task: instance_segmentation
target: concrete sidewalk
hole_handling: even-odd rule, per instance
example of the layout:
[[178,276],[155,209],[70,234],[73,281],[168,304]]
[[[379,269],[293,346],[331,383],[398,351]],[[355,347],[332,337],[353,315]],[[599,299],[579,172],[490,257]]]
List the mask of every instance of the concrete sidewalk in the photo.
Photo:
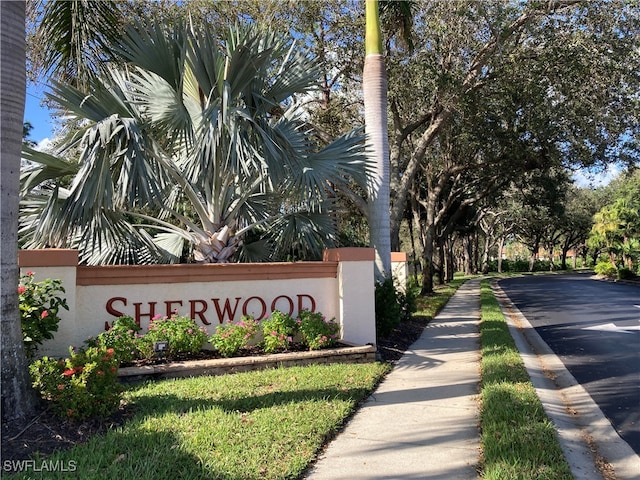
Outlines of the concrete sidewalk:
[[464,284],[436,317],[345,427],[331,443],[305,477],[309,480],[418,479],[476,479],[480,450],[477,394],[479,390],[479,280],[472,280]]

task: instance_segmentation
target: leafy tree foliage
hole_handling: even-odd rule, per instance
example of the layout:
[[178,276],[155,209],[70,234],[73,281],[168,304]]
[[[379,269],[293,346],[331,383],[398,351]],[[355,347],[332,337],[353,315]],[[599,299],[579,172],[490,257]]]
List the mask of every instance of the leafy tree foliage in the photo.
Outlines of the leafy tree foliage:
[[594,223],[589,236],[589,245],[598,251],[602,250],[607,254],[612,265],[619,268],[623,267],[633,271],[637,270],[640,262],[640,171],[635,171],[621,177],[609,187],[611,202],[602,207],[594,216]]

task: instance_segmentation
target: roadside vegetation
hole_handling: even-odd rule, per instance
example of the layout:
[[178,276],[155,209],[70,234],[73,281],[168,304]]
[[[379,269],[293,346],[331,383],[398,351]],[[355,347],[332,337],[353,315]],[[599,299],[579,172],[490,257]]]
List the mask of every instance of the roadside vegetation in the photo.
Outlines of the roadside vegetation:
[[554,426],[546,416],[541,403],[531,382],[519,353],[511,336],[498,302],[491,289],[489,278],[481,281],[481,322],[480,326],[481,340],[481,440],[483,453],[482,464],[482,477],[486,479],[528,480],[532,479],[569,480],[573,477],[559,445]]
[[[148,383],[130,388],[124,393],[124,399],[134,414],[126,423],[71,449],[48,457],[49,464],[70,465],[72,461],[76,471],[83,479],[155,479],[163,472],[171,472],[172,478],[193,479],[276,479],[295,478],[302,473],[318,451],[377,384],[389,368],[386,363],[322,365],[276,369],[212,377],[201,377]],[[31,472],[11,478],[68,478],[69,472]]]
[[433,295],[421,296],[416,299],[416,315],[424,316],[431,320],[442,309],[457,290],[462,285],[471,277],[467,276],[456,276],[447,284],[437,286]]
[[[313,461],[318,451],[334,435],[391,368],[391,362],[378,362],[369,364],[343,364],[287,368],[213,377],[204,377],[153,382],[127,387],[122,393],[125,422],[70,448],[68,442],[60,440],[60,448],[66,449],[50,455],[34,450],[33,458],[37,464],[73,466],[75,472],[88,479],[130,478],[149,479],[156,478],[159,472],[171,471],[176,477],[194,479],[275,479],[298,478]],[[437,288],[435,294],[416,298],[417,312],[409,318],[404,318],[394,331],[398,334],[409,335],[405,343],[410,344],[421,329],[403,330],[406,325],[417,320],[420,327],[426,325],[447,302],[466,278],[456,277],[452,283]],[[55,472],[44,470],[40,473],[31,471],[10,478],[64,478],[69,472]],[[31,426],[20,438],[25,439],[37,426]],[[74,428],[83,429],[83,423],[74,421]]]

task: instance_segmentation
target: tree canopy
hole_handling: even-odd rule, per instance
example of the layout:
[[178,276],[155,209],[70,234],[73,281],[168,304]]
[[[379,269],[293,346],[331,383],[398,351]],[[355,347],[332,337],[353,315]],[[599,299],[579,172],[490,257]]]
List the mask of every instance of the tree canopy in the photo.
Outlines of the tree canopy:
[[[442,267],[442,249],[489,217],[518,219],[519,208],[506,213],[497,205],[507,198],[506,209],[515,209],[514,193],[535,189],[534,179],[568,174],[566,170],[588,167],[601,168],[613,162],[631,168],[640,163],[638,149],[639,129],[640,54],[636,40],[640,31],[640,13],[632,2],[562,0],[551,2],[528,1],[516,3],[505,0],[444,2],[426,1],[406,2],[408,11],[397,12],[383,1],[382,29],[384,57],[388,73],[391,248],[400,248],[400,226],[410,218],[420,244],[425,291],[429,291],[434,269]],[[318,89],[296,96],[306,126],[312,125],[318,149],[363,123],[361,85],[362,80],[364,16],[363,4],[354,0],[285,2],[248,0],[236,2],[127,2],[119,5],[118,34],[124,33],[126,24],[151,13],[169,27],[186,20],[196,31],[212,24],[228,27],[237,23],[266,24],[296,39],[296,49],[303,48],[313,54],[313,66],[318,75]],[[338,199],[340,225],[350,227],[341,240],[362,244],[365,228],[359,220],[370,214],[366,192],[352,182],[349,189],[331,181],[334,190],[327,198]],[[558,210],[557,221],[568,227],[575,219],[568,207],[574,194],[567,181],[561,183],[563,212]],[[547,225],[547,238],[583,249],[585,238],[575,240],[561,224],[554,229]],[[211,32],[218,43],[225,40],[218,30]],[[540,217],[548,223],[557,218],[548,213]],[[35,43],[34,52],[47,48],[46,43]],[[119,60],[109,51],[110,65]]]

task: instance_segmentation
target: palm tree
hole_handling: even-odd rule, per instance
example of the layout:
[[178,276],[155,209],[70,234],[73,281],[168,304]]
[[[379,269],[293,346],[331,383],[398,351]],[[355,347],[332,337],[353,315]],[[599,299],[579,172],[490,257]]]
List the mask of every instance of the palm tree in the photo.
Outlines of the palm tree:
[[104,70],[107,61],[111,60],[110,45],[115,44],[120,36],[121,27],[124,23],[124,15],[121,10],[122,6],[118,2],[98,0],[35,0],[32,5],[35,16],[40,16],[39,27],[30,40],[30,54],[31,68],[34,74],[48,75],[78,87],[86,87],[91,79]]
[[365,115],[365,127],[370,147],[370,154],[375,163],[375,175],[371,177],[368,190],[369,222],[371,246],[376,249],[376,279],[381,280],[391,274],[390,198],[389,192],[390,178],[389,151],[387,117],[387,77],[383,53],[378,0],[366,0],[366,22],[365,49],[366,53],[363,74],[363,92]]
[[2,421],[25,421],[36,408],[36,396],[31,388],[24,352],[19,312],[17,287],[19,279],[17,256],[18,173],[20,166],[20,149],[22,141],[23,127],[22,121],[24,109],[26,83],[25,56],[25,2],[0,2],[0,21],[2,30],[1,57],[2,71],[0,83],[1,141],[2,148],[0,159],[2,201],[0,203],[1,247],[0,274],[2,278],[0,327],[1,331],[1,355]]
[[[80,152],[77,167],[70,161],[25,149],[27,158],[42,163],[41,169],[24,175],[23,193],[64,173],[75,172],[73,181],[67,190],[58,184],[33,196],[25,196],[22,225],[26,246],[35,247],[50,245],[79,248],[85,263],[140,263],[179,260],[185,248],[190,249],[196,262],[228,262],[240,247],[245,259],[302,251],[317,255],[323,246],[331,245],[336,235],[332,213],[331,187],[346,188],[350,177],[363,185],[366,181],[362,134],[355,130],[318,150],[295,99],[317,88],[318,65],[284,36],[249,28],[232,28],[222,51],[210,30],[194,32],[180,24],[169,28],[151,24],[137,24],[127,30],[117,51],[127,65],[110,69],[101,79],[93,79],[87,91],[54,81],[50,98],[69,112],[84,127],[66,140],[60,153]],[[245,245],[249,231],[257,242]],[[153,238],[149,229],[159,231]]]
[[414,48],[411,36],[412,13],[412,2],[407,0],[393,1],[366,0],[365,8],[366,20],[365,45],[365,61],[363,75],[363,94],[365,113],[365,125],[370,147],[369,154],[376,173],[371,178],[368,189],[369,209],[368,215],[371,245],[376,249],[376,278],[379,282],[391,274],[390,183],[390,174],[387,111],[387,76],[384,58],[380,17],[382,13],[387,24],[390,38],[396,33],[400,33],[400,40],[410,49]]

